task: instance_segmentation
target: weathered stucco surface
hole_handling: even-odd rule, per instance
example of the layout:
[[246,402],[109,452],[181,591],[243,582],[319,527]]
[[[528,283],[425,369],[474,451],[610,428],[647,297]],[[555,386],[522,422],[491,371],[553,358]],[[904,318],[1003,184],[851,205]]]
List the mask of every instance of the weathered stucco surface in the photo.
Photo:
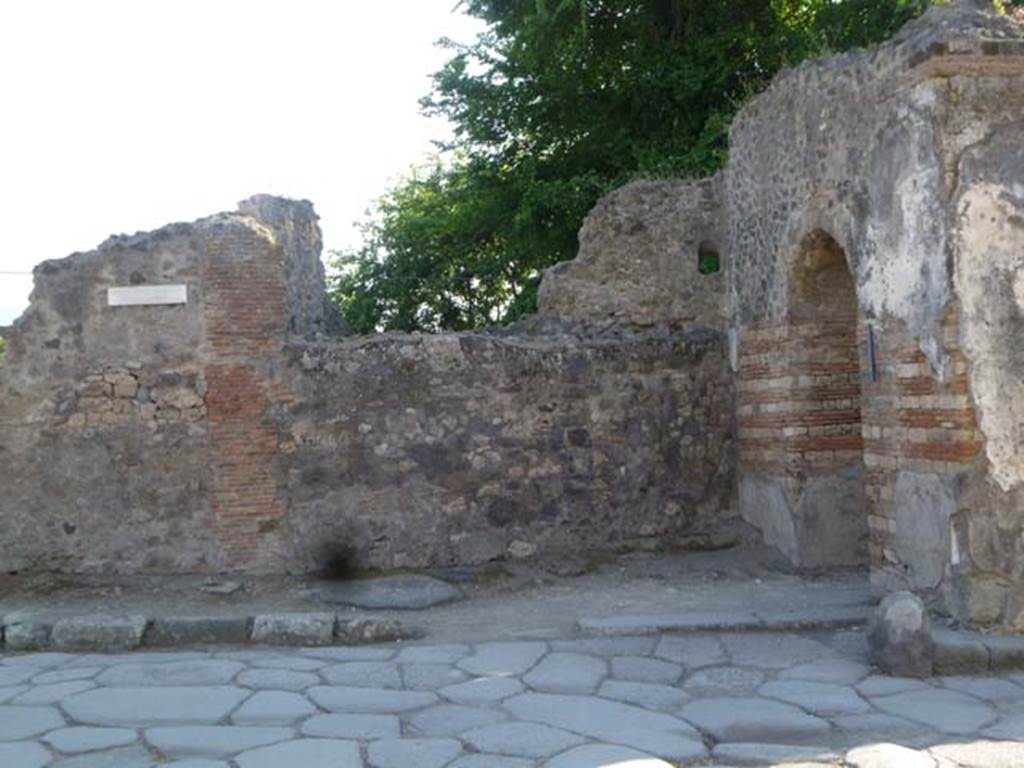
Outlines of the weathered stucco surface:
[[[819,492],[850,470],[838,456],[862,457],[864,502],[849,504],[850,514],[867,517],[872,575],[879,590],[909,587],[937,600],[940,607],[969,620],[1023,626],[1020,595],[1024,593],[1022,475],[1022,368],[1020,283],[1022,271],[1021,195],[1024,100],[1024,29],[981,2],[957,2],[934,8],[879,48],[804,65],[783,75],[739,114],[732,131],[730,161],[724,176],[731,330],[737,341],[740,513],[778,540],[794,562],[810,565],[830,543],[802,524],[808,517],[803,500],[816,485],[824,509],[856,499],[856,484]],[[796,314],[802,240],[810,233],[825,233],[839,243],[855,285],[857,319],[848,326],[858,349],[854,358],[804,354],[805,319]],[[860,423],[860,440],[841,438],[835,429],[846,401],[848,424]],[[859,391],[847,373],[859,373]]]

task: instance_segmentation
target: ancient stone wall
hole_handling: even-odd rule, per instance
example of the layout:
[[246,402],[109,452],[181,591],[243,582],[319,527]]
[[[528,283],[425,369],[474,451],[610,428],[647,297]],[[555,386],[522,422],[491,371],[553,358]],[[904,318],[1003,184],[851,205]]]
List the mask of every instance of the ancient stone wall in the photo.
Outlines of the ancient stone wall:
[[[404,567],[472,563],[533,553],[585,552],[635,546],[670,546],[693,534],[707,534],[729,513],[733,482],[732,387],[723,333],[704,328],[603,329],[600,335],[500,333],[334,337],[320,263],[320,233],[310,204],[260,197],[243,202],[238,212],[106,242],[96,251],[40,265],[30,309],[12,328],[9,353],[0,366],[0,458],[8,471],[0,506],[0,570],[197,572],[230,569],[270,572],[315,570],[345,561],[355,567]],[[187,301],[178,305],[108,306],[108,287],[186,285]]]
[[294,402],[283,409],[278,421],[283,446],[277,461],[295,550],[312,563],[339,556],[363,566],[398,567],[480,562],[525,553],[578,553],[636,546],[670,546],[686,535],[712,532],[730,503],[732,490],[732,387],[721,333],[695,330],[668,335],[629,335],[596,339],[557,335],[532,337],[486,334],[367,337],[340,343],[292,345],[287,352],[293,369],[302,373]]
[[[1024,586],[1016,544],[1024,515],[1014,474],[1021,465],[1019,347],[1013,341],[1021,306],[1011,287],[1021,272],[1019,162],[1024,111],[1024,29],[973,2],[937,7],[880,48],[808,64],[785,74],[741,112],[732,129],[730,164],[725,175],[732,335],[736,342],[741,512],[798,563],[809,565],[843,562],[833,530],[849,536],[849,527],[822,526],[839,502],[865,498],[872,577],[880,591],[905,586],[939,598],[953,614],[985,623],[1021,624],[1017,602]],[[829,236],[847,263],[858,315],[842,331],[826,308],[808,324],[800,309],[802,282],[822,275],[802,262],[808,237]],[[823,283],[816,288],[822,301],[838,302],[842,296]],[[852,522],[860,501],[843,514]],[[860,436],[846,429],[860,421]]]

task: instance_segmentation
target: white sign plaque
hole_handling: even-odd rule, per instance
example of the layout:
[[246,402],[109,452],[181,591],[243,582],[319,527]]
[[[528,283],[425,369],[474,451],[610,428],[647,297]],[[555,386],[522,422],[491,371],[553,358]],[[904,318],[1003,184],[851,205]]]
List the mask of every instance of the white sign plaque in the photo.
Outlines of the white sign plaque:
[[108,306],[174,305],[187,303],[187,286],[183,284],[169,284],[167,285],[145,285],[109,287],[107,290]]

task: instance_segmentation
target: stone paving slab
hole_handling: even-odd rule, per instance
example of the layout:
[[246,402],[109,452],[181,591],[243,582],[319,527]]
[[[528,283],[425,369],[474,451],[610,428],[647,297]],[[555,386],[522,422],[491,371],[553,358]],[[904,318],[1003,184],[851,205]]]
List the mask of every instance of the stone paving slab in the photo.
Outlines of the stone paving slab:
[[[0,704],[0,768],[25,764],[45,768],[165,768],[179,763],[187,768],[256,768],[288,766],[383,768],[542,768],[546,766],[645,766],[815,768],[845,762],[865,768],[904,768],[918,763],[936,768],[994,768],[1024,765],[1024,675],[1007,672],[982,677],[960,674],[923,680],[880,677],[864,661],[862,645],[846,630],[809,633],[736,633],[635,636],[438,645],[396,645],[115,653],[36,653],[0,656],[0,670],[9,701]],[[573,692],[537,690],[569,685]]]
[[278,727],[272,728],[225,726],[181,726],[150,728],[145,733],[146,741],[168,756],[195,756],[214,757],[229,756],[246,750],[290,740],[294,734],[291,729]]
[[459,589],[444,581],[428,576],[408,574],[357,580],[352,581],[326,582],[315,586],[316,595],[324,602],[370,609],[392,609],[419,610],[461,599],[463,595]]

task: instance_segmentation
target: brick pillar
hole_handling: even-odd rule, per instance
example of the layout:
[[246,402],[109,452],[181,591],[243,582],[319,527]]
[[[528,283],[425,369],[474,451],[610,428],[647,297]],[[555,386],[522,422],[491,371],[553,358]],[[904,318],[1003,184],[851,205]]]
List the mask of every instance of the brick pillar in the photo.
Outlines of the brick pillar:
[[968,364],[960,348],[955,310],[950,309],[942,319],[941,342],[948,359],[948,366],[941,380],[932,369],[927,356],[921,351],[919,342],[901,322],[889,321],[876,335],[877,380],[864,387],[864,416],[866,487],[870,510],[871,558],[873,575],[889,566],[884,549],[892,538],[895,528],[894,489],[900,471],[952,475],[967,471],[984,446],[969,391]]
[[275,405],[281,396],[272,377],[286,331],[286,288],[282,249],[260,233],[235,225],[211,234],[204,243],[203,306],[207,342],[205,376],[210,439],[214,532],[228,568],[253,571],[280,569],[286,550],[283,527],[283,514],[273,470],[278,439],[274,420]]

